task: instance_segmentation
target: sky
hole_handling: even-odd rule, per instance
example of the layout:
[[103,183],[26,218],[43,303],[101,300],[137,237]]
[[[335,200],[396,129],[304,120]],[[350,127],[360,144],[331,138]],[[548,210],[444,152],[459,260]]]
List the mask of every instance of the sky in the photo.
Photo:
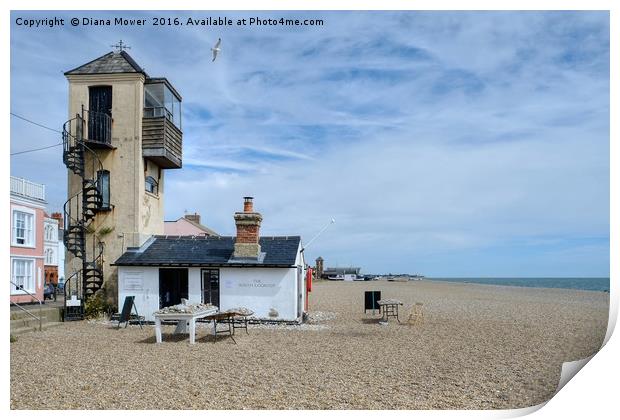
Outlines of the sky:
[[[320,254],[328,266],[360,266],[363,273],[417,273],[432,277],[592,277],[609,275],[609,14],[605,12],[203,12],[11,12],[11,112],[59,131],[67,117],[68,84],[62,73],[109,52],[120,38],[130,46],[129,54],[152,76],[166,76],[183,97],[183,169],[166,171],[165,218],[172,221],[187,212],[200,212],[203,224],[223,235],[235,235],[233,213],[242,209],[243,195],[255,196],[255,209],[263,215],[262,235],[300,235],[307,244],[332,218],[336,220],[304,251],[311,264]],[[66,176],[61,146],[11,157],[11,174],[46,184],[49,212],[60,211],[66,198]],[[323,26],[286,27],[282,26],[149,26],[153,17],[203,18],[207,17],[324,19]],[[16,18],[147,18],[147,27],[72,26],[28,28],[16,25]],[[11,116],[11,153],[61,142],[60,135]],[[222,53],[212,63],[210,48],[220,36]]]

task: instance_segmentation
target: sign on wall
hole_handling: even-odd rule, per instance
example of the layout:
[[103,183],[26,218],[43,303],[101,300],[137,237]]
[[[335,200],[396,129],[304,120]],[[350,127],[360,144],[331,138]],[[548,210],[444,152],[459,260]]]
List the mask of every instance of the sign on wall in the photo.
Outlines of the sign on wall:
[[143,278],[142,273],[132,273],[130,274],[126,274],[124,284],[124,290],[129,291],[143,291]]
[[262,280],[258,279],[252,279],[252,280],[240,283],[239,282],[239,287],[250,288],[268,288],[275,287],[275,283],[270,282],[266,282]]

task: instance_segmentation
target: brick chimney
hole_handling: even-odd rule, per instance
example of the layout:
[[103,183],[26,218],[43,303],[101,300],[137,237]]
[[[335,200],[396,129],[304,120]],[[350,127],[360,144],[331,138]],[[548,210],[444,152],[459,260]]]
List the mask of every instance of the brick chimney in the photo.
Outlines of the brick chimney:
[[58,221],[58,225],[60,229],[64,229],[64,221],[62,213],[58,212],[53,212],[50,217],[57,220]]
[[201,220],[200,216],[201,215],[196,212],[193,214],[187,214],[183,217],[186,219],[195,223],[200,224],[200,220]]
[[262,217],[260,213],[254,212],[253,205],[253,197],[244,197],[244,207],[243,212],[236,212],[234,216],[237,232],[234,248],[233,258],[258,258],[260,254],[261,250],[259,243],[259,233]]

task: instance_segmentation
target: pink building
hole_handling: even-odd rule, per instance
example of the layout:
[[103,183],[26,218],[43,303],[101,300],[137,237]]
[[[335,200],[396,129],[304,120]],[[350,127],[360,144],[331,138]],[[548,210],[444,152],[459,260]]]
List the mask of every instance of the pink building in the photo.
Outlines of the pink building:
[[10,269],[10,301],[17,303],[24,303],[35,301],[26,291],[34,295],[39,299],[43,301],[44,275],[44,235],[45,185],[34,183],[21,178],[11,176],[10,183],[10,219],[11,224]]
[[174,221],[164,221],[164,235],[183,236],[219,236],[218,234],[209,228],[200,224],[200,216],[197,212],[193,214],[186,214],[185,216]]

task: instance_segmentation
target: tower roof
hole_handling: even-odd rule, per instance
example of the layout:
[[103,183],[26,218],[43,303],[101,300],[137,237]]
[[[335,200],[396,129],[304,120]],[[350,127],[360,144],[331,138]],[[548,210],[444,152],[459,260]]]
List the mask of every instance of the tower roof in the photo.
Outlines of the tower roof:
[[147,76],[145,71],[140,67],[126,51],[122,51],[118,52],[110,52],[96,59],[64,73],[66,75],[102,74],[135,73],[141,73]]

